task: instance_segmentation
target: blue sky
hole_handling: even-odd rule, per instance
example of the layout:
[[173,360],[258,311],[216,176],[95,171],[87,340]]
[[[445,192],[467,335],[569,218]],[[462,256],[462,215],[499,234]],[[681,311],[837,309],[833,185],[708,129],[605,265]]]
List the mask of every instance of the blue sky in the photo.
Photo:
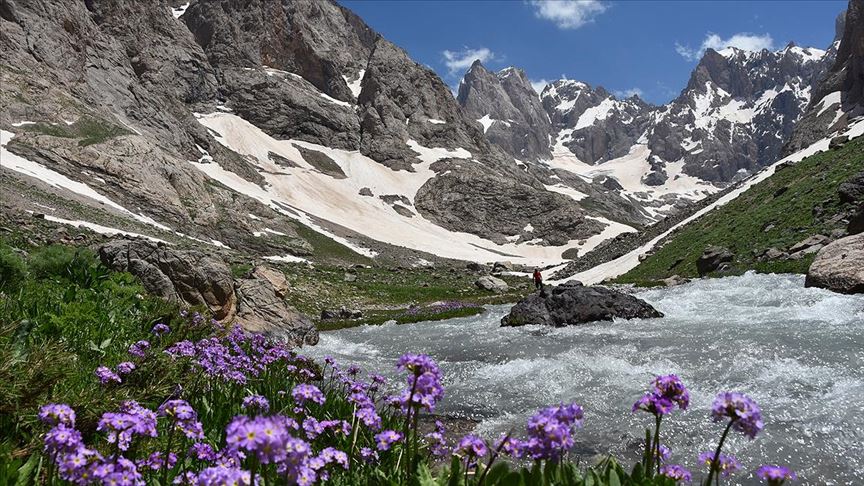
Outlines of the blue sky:
[[723,46],[730,43],[742,47],[779,49],[792,40],[798,45],[825,48],[833,41],[835,17],[847,6],[843,0],[797,1],[613,1],[591,0],[517,1],[341,0],[342,4],[360,15],[370,26],[407,51],[415,60],[431,67],[451,86],[455,86],[473,58],[482,58],[487,67],[498,69],[512,65],[523,68],[532,80],[577,79],[619,93],[640,93],[643,98],[654,103],[664,103],[675,97],[686,84],[703,46]]

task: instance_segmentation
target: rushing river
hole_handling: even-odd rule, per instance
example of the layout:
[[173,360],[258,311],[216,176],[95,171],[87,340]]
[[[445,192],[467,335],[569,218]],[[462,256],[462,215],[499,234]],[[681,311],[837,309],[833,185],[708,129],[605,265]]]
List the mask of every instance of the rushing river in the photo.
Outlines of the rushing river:
[[634,460],[650,416],[629,411],[655,374],[678,373],[691,390],[691,407],[685,412],[675,412],[665,423],[665,441],[673,450],[672,462],[685,464],[696,473],[695,454],[715,446],[723,427],[710,421],[709,408],[718,390],[746,392],[762,406],[766,429],[752,442],[736,434],[725,449],[738,456],[745,468],[731,484],[752,484],[756,481],[748,473],[763,463],[787,464],[799,472],[800,484],[864,484],[864,297],[803,288],[803,277],[748,274],[742,277],[702,280],[670,289],[645,290],[637,294],[667,315],[661,319],[620,321],[557,329],[537,327],[501,328],[498,323],[509,307],[493,306],[480,316],[408,325],[366,326],[322,334],[320,345],[309,349],[312,356],[334,355],[338,360],[395,377],[394,362],[404,352],[426,352],[439,362],[445,375],[446,397],[438,409],[442,414],[479,420],[478,433],[491,438],[514,427],[523,432],[525,419],[540,406],[574,400],[585,408],[585,427],[577,432],[577,453],[585,455],[608,452]]

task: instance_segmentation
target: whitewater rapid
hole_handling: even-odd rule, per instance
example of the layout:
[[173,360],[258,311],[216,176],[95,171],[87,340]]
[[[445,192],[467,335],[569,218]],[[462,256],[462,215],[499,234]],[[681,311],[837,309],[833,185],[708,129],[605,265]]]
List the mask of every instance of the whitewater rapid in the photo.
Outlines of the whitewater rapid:
[[[577,433],[576,454],[587,456],[609,452],[628,459],[635,458],[649,417],[629,411],[655,374],[678,373],[690,388],[692,399],[690,410],[676,413],[665,424],[665,442],[673,449],[672,461],[698,470],[695,455],[716,445],[722,427],[709,421],[710,404],[718,390],[734,390],[749,394],[761,405],[767,427],[753,442],[737,435],[728,440],[727,451],[737,455],[748,473],[764,463],[786,464],[800,472],[801,484],[864,484],[864,296],[845,296],[818,289],[804,289],[802,276],[749,274],[739,277],[703,280],[674,288],[645,290],[637,294],[666,314],[666,318],[602,323],[558,329],[538,327],[500,328],[499,321],[509,306],[493,306],[480,316],[408,325],[368,326],[323,333],[319,345],[306,351],[313,356],[333,355],[342,363],[357,363],[366,370],[396,377],[394,362],[404,352],[426,352],[439,362],[445,375],[446,395],[437,412],[479,421],[477,432],[489,438],[512,429],[523,432],[525,419],[540,407],[564,401],[576,401],[585,407],[585,427]],[[751,474],[740,472],[730,484],[755,484]]]

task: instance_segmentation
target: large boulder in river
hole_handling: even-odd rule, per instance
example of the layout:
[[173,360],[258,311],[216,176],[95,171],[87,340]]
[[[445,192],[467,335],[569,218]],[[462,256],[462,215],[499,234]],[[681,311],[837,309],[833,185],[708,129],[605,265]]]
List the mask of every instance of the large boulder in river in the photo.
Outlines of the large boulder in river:
[[696,264],[699,275],[703,276],[709,273],[720,269],[723,264],[732,262],[734,258],[734,254],[726,248],[717,246],[708,246],[697,260]]
[[475,281],[475,285],[479,288],[483,290],[497,292],[506,292],[509,288],[507,283],[503,280],[499,278],[492,276],[483,276]]
[[805,281],[805,287],[819,287],[846,294],[864,293],[864,233],[838,239],[825,246],[818,252],[814,261],[809,268]]
[[560,327],[598,321],[610,321],[614,319],[651,318],[663,317],[663,314],[646,302],[631,295],[603,287],[587,287],[576,284],[565,284],[533,294],[516,304],[500,323],[504,326],[541,325]]

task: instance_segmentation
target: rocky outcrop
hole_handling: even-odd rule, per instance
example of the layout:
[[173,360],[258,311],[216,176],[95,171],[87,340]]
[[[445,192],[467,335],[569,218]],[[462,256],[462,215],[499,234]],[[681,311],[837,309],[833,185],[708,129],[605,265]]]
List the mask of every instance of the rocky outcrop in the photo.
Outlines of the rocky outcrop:
[[846,126],[849,119],[864,114],[864,0],[850,0],[846,11],[839,15],[836,22],[836,33],[834,42],[828,52],[835,55],[835,61],[821,72],[814,85],[809,105],[806,112],[797,125],[783,152],[787,154],[800,150]]
[[475,286],[482,290],[500,293],[506,292],[509,288],[507,283],[502,279],[492,276],[483,276],[475,281]]
[[233,286],[233,279],[230,269],[221,259],[193,250],[179,250],[145,240],[114,240],[102,246],[98,249],[100,259],[104,265],[116,271],[128,272],[139,278],[147,291],[166,300],[189,306],[203,306],[208,308],[217,320],[224,321],[232,319],[236,315],[237,300]]
[[549,139],[551,131],[550,120],[538,96],[524,72],[518,68],[509,67],[496,73],[489,72],[479,60],[474,62],[459,85],[457,100],[467,115],[478,122],[482,126],[487,139],[513,157],[526,161],[534,161],[551,158]]
[[864,233],[839,239],[827,245],[818,252],[815,259],[808,270],[805,282],[805,287],[817,287],[847,294],[864,293]]
[[265,334],[294,346],[311,345],[317,344],[319,338],[317,329],[309,318],[287,304],[284,298],[287,285],[283,275],[279,279],[279,273],[266,267],[257,266],[247,278],[236,279],[234,286],[238,304],[234,321],[248,331]]
[[235,280],[229,268],[220,258],[192,250],[183,250],[145,240],[113,240],[97,248],[100,259],[106,266],[114,270],[128,272],[139,278],[147,291],[155,295],[185,306],[203,306],[210,310],[216,319],[225,322],[235,322],[248,331],[265,333],[292,345],[316,344],[318,340],[317,330],[309,319],[287,304],[284,299],[288,291],[288,282],[280,272],[265,266],[257,266],[245,276]]
[[724,247],[710,246],[704,250],[696,262],[697,270],[700,276],[704,276],[715,271],[721,270],[734,260],[734,254]]
[[654,318],[663,317],[663,314],[644,301],[633,296],[603,287],[587,287],[577,284],[565,284],[533,294],[516,304],[501,322],[503,326],[541,325],[559,327],[598,321],[611,321],[615,319]]

